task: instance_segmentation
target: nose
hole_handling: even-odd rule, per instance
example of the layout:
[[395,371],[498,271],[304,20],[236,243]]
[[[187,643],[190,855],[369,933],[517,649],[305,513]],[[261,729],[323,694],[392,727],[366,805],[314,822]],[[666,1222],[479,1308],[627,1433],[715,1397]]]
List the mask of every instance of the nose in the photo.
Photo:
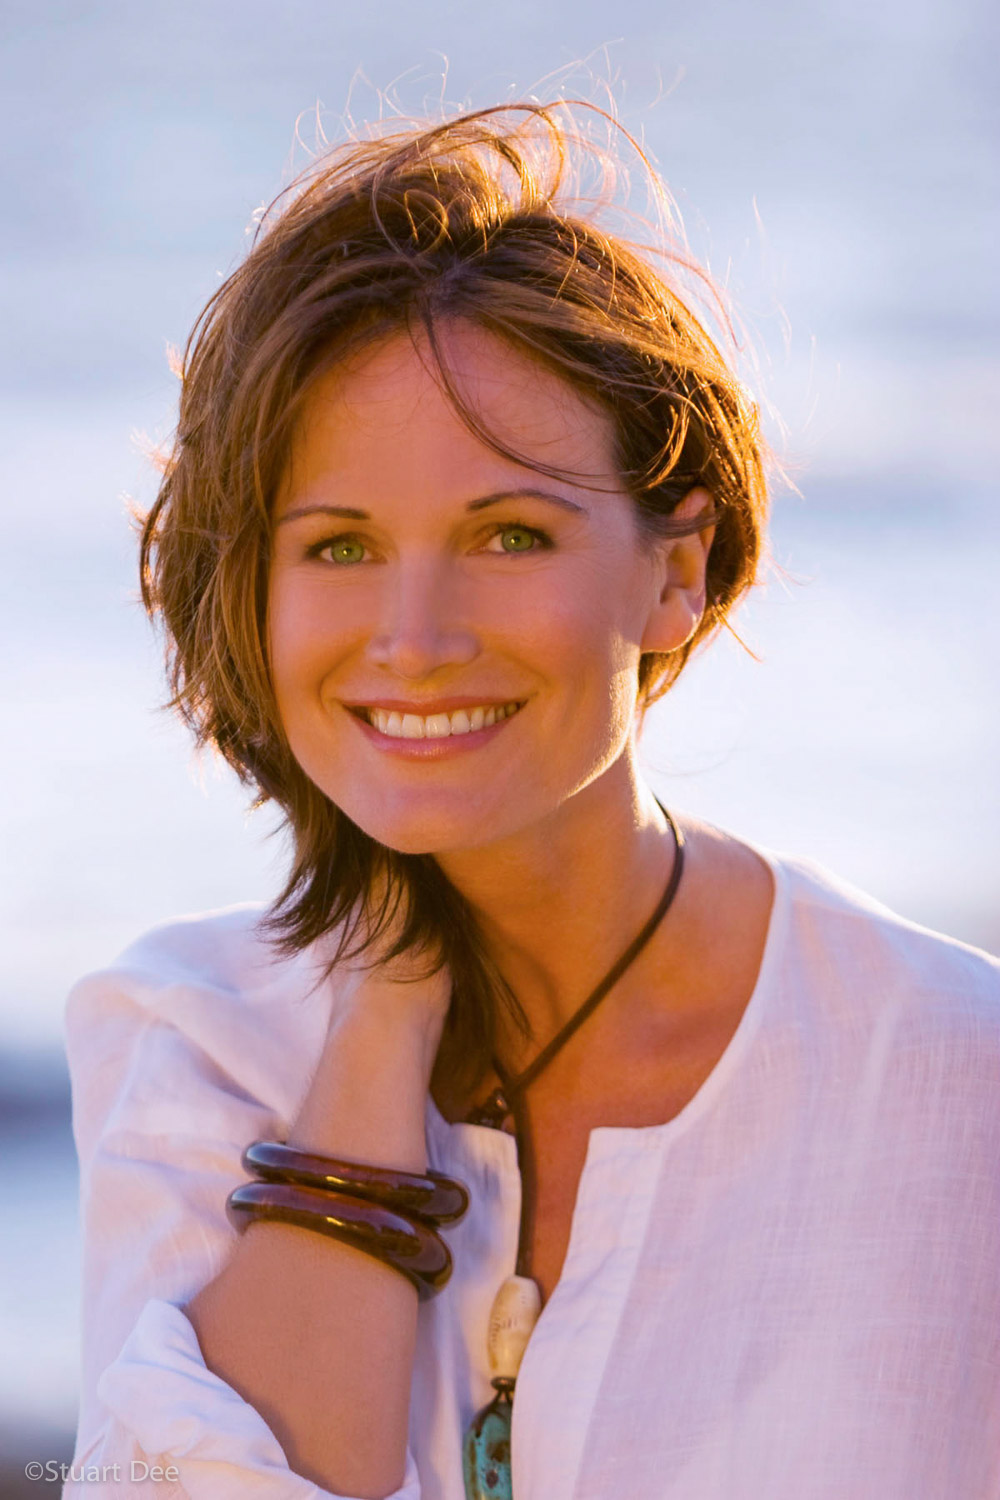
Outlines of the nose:
[[429,557],[401,565],[387,582],[381,602],[381,616],[369,640],[368,653],[370,660],[402,679],[420,680],[445,667],[465,665],[474,659],[480,649],[474,632],[457,621],[454,581],[448,579],[446,570]]

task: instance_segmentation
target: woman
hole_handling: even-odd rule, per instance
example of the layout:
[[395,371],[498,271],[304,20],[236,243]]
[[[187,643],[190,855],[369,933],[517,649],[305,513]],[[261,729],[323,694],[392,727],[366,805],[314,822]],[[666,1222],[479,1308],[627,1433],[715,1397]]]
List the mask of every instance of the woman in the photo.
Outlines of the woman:
[[561,164],[573,143],[553,109],[492,110],[332,152],[280,210],[200,319],[185,360],[178,438],[143,536],[144,596],[167,630],[176,707],[255,791],[283,808],[294,839],[293,872],[274,911],[240,908],[160,928],[73,991],[66,1014],[86,1230],[83,1401],[69,1494],[174,1493],[193,1496],[577,1497],[925,1500],[994,1495],[1000,1485],[1000,1319],[996,1083],[1000,1041],[996,961],[903,921],[828,875],[662,809],[636,766],[641,719],[754,579],[765,512],[764,458],[753,409],[677,288],[683,262],[653,263],[559,203]]

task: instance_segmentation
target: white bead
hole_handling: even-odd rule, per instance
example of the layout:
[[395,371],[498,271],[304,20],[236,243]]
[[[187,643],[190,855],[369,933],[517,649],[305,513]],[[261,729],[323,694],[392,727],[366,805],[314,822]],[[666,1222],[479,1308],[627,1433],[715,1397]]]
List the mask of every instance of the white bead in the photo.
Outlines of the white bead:
[[532,1279],[515,1275],[507,1278],[498,1289],[490,1314],[487,1342],[487,1351],[493,1377],[516,1378],[526,1347],[541,1311],[541,1294],[537,1283]]

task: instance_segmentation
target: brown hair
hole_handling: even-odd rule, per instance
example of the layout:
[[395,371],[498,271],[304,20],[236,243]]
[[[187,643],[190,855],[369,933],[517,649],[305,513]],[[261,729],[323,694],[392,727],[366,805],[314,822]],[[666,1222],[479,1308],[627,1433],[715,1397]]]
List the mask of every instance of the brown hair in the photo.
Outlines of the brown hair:
[[[619,467],[646,539],[682,534],[714,522],[704,617],[692,639],[671,655],[645,654],[638,675],[638,713],[668,690],[696,647],[714,633],[755,577],[766,510],[765,456],[756,413],[713,340],[677,290],[702,272],[666,239],[650,251],[599,227],[599,212],[570,212],[564,202],[569,165],[594,151],[563,105],[517,104],[349,141],[324,155],[271,206],[244,261],[214,294],[195,325],[185,351],[178,427],[156,500],[144,522],[141,546],[142,600],[163,623],[174,706],[204,744],[214,745],[261,802],[273,800],[283,809],[296,841],[291,873],[266,922],[282,949],[294,952],[344,923],[334,961],[360,955],[387,928],[398,906],[406,918],[391,957],[411,948],[449,966],[454,995],[442,1053],[463,1088],[473,1088],[489,1067],[498,1000],[526,1031],[524,1014],[483,942],[473,911],[430,855],[400,854],[366,835],[309,780],[291,754],[276,709],[265,652],[270,511],[298,414],[314,381],[349,353],[399,328],[424,329],[445,389],[469,427],[499,452],[519,458],[482,427],[448,373],[434,327],[444,317],[471,319],[546,364],[612,415]],[[697,484],[712,493],[714,511],[687,524],[671,519],[676,504]],[[631,137],[655,190],[659,179]]]

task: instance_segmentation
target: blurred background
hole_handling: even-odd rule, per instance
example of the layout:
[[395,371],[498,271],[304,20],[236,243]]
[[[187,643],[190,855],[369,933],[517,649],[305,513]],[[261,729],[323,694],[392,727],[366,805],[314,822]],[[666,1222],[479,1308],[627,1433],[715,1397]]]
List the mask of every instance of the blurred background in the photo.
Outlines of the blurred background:
[[771,575],[735,623],[758,660],[724,637],[649,717],[643,749],[649,779],[664,799],[767,846],[818,860],[913,919],[985,948],[998,948],[997,506],[996,11],[983,0],[760,0],[753,6],[720,0],[575,0],[349,5],[329,0],[183,0],[138,6],[130,0],[4,0],[0,65],[5,223],[2,241],[3,533],[7,541],[0,669],[7,728],[0,742],[4,860],[0,984],[0,1178],[4,1208],[0,1271],[0,1495],[31,1492],[17,1477],[26,1458],[69,1458],[75,1424],[79,1293],[76,1175],[61,1036],[66,989],[150,925],[173,915],[272,896],[282,869],[282,844],[211,761],[196,766],[184,736],[157,708],[162,692],[157,651],[137,604],[126,496],[148,505],[155,487],[143,446],[171,431],[176,391],[165,356],[248,245],[245,228],[316,144],[317,115],[330,139],[396,103],[409,113],[560,94],[616,102],[623,123],[646,143],[679,202],[692,248],[729,290],[757,353],[742,372],[768,404],[768,432],[798,484],[776,494]]

